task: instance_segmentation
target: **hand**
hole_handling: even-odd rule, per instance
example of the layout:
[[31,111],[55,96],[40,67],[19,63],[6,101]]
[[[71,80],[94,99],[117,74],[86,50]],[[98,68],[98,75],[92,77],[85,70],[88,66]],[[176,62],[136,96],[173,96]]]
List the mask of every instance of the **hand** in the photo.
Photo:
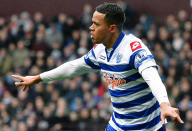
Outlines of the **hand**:
[[15,82],[15,86],[18,87],[23,86],[23,90],[22,88],[23,91],[28,91],[31,87],[32,85],[40,82],[41,80],[40,76],[39,75],[35,76],[27,76],[25,77],[17,75],[12,75],[12,77],[18,79],[19,81],[20,82]]
[[160,108],[161,106],[161,116],[162,124],[165,124],[165,119],[168,117],[170,117],[174,119],[175,124],[179,122],[179,123],[184,124],[184,123],[181,119],[179,114],[179,110],[176,108],[171,107],[169,103],[161,103]]

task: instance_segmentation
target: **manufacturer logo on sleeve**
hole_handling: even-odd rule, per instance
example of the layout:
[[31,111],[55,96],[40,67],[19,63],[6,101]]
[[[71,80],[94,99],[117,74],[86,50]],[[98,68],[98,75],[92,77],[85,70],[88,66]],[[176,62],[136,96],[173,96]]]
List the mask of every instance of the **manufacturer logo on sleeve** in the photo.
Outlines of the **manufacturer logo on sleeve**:
[[141,45],[141,43],[137,41],[130,43],[131,48],[132,52],[133,52],[141,48],[142,48]]

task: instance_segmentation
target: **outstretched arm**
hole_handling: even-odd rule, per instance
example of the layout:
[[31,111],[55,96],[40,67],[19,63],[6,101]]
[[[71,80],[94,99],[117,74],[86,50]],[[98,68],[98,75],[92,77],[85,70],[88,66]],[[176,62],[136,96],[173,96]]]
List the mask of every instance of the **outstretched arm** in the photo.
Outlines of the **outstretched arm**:
[[162,124],[165,124],[165,119],[168,117],[172,117],[176,123],[177,122],[178,122],[182,124],[184,123],[181,119],[179,114],[179,110],[176,108],[171,107],[170,103],[169,102],[165,86],[164,85],[162,82],[160,77],[158,73],[156,68],[154,67],[150,67],[145,69],[141,72],[143,79],[146,81],[150,88],[153,94],[157,99],[160,104],[161,112],[161,116]]
[[45,82],[56,80],[60,80],[74,77],[91,71],[94,71],[91,67],[86,64],[84,60],[84,57],[81,57],[81,58],[68,62],[65,63],[58,67],[54,69],[40,74],[41,79]]
[[22,86],[24,87],[23,90],[26,91],[24,90],[28,91],[32,85],[38,83],[42,81],[49,82],[47,81],[59,80],[73,77],[90,71],[93,71],[85,62],[83,57],[80,58],[66,63],[65,63],[58,67],[54,69],[40,74],[41,75],[31,76],[27,76],[25,77],[16,75],[12,75],[12,77],[18,79],[19,81],[20,82],[15,82],[16,87]]

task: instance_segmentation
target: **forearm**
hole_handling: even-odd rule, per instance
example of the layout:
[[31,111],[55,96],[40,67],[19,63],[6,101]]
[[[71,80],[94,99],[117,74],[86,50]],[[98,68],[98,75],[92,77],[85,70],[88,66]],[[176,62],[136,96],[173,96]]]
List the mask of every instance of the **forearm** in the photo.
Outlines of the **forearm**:
[[54,69],[40,74],[40,78],[44,81],[46,82],[48,81],[59,80],[69,78],[85,73],[89,71],[89,69],[87,65],[85,63],[83,58],[78,58],[80,59],[76,59],[76,60],[65,63],[58,67]]
[[179,110],[176,108],[171,107],[171,106],[169,102],[166,89],[160,78],[160,77],[156,69],[157,68],[152,67],[148,67],[150,68],[145,69],[141,72],[142,76],[149,86],[150,87],[153,94],[157,99],[160,104],[161,112],[161,118],[162,124],[168,123],[167,122],[166,118],[168,117],[172,117],[176,123],[177,121],[182,124],[184,123],[181,119],[179,115]]
[[142,71],[142,73],[141,73],[143,78],[149,86],[153,94],[157,99],[160,104],[163,103],[169,103],[169,102],[166,89],[163,83],[162,82],[160,77],[158,73],[156,68],[155,67],[152,67],[148,68]]

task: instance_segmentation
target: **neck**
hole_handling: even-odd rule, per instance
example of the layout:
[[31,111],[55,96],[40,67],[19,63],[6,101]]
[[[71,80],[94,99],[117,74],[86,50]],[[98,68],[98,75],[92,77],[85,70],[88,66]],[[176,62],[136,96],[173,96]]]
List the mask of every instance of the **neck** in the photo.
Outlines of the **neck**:
[[104,44],[108,50],[109,49],[112,48],[115,43],[119,37],[121,33],[122,32],[115,32],[115,33],[110,35],[108,40],[105,42],[104,43]]

